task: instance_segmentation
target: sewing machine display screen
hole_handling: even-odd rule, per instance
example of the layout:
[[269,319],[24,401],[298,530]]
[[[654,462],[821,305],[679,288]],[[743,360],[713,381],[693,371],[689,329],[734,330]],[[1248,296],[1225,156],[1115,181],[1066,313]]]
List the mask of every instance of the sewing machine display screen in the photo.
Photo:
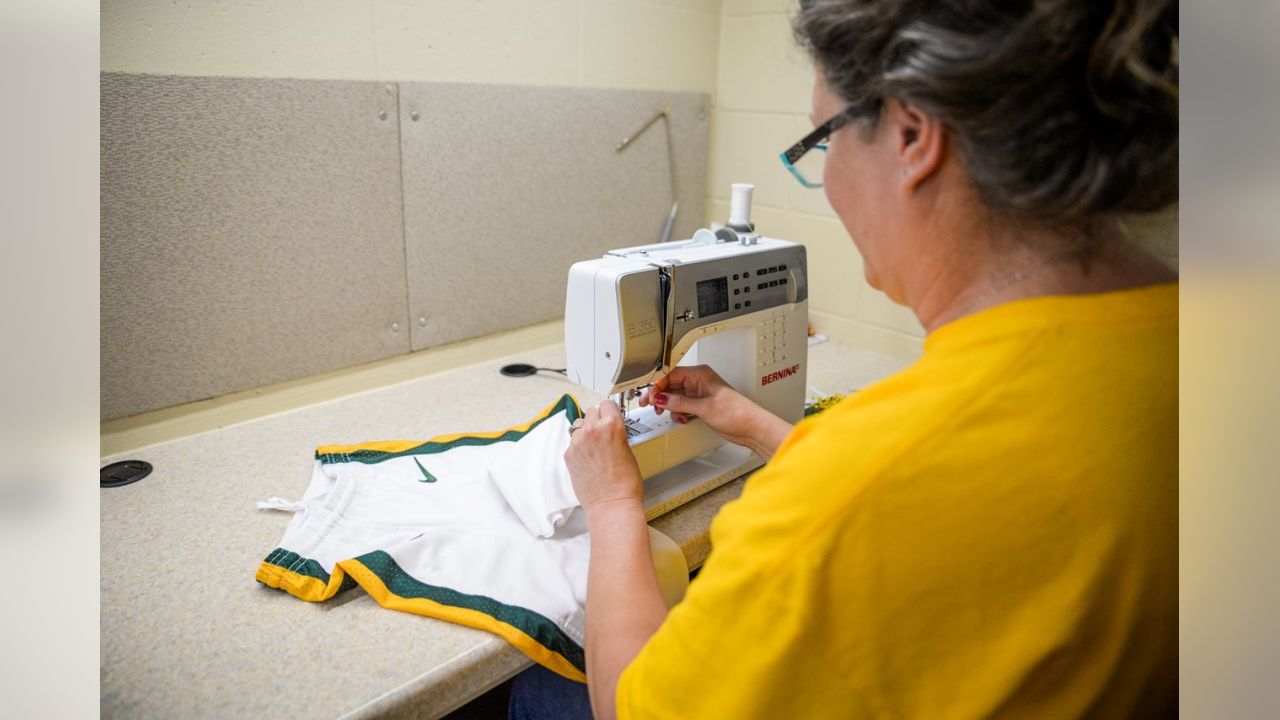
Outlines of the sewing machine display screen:
[[698,310],[699,317],[706,317],[729,310],[727,277],[721,277],[697,282],[696,287]]

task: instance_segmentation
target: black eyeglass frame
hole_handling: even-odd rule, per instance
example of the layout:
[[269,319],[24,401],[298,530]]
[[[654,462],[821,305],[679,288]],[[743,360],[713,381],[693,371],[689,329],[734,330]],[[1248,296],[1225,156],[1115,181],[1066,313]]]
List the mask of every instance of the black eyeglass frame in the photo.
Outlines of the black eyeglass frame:
[[822,142],[854,119],[848,108],[846,108],[816,128],[799,141],[782,153],[780,157],[784,165],[799,182],[806,187],[815,188],[821,188],[823,183],[813,183],[805,179],[795,165],[805,154],[816,148],[824,151],[828,148]]

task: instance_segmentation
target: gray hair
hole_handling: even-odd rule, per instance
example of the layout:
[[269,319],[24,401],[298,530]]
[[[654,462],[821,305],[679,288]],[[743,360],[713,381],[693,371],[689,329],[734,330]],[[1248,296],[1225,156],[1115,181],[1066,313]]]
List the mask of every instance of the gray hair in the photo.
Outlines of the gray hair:
[[1026,223],[1085,229],[1120,214],[1158,210],[1177,199],[1178,124],[1177,5],[1166,0],[1098,2],[1074,0],[802,0],[792,26],[798,42],[808,50],[833,91],[849,103],[849,113],[865,127],[875,127],[886,98],[895,98],[942,121],[958,150],[965,169],[989,208]]

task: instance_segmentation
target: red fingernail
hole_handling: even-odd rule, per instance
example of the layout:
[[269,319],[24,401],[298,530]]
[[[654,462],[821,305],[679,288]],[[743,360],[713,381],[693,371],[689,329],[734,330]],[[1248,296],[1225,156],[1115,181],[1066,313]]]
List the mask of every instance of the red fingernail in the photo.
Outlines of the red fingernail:
[[655,393],[653,396],[653,401],[657,404],[663,405],[667,404],[668,400],[667,396],[662,393]]
[[681,416],[678,416],[674,418],[677,423],[682,424],[686,423],[687,421],[685,417]]

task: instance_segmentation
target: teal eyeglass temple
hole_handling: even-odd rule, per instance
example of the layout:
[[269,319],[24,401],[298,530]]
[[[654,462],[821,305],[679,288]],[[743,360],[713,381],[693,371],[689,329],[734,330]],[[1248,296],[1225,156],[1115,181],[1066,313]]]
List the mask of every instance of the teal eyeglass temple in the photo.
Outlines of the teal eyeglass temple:
[[[792,162],[785,151],[780,157],[784,165],[796,180],[806,188],[817,189],[824,187],[822,182],[812,182],[807,180],[800,171]],[[828,147],[825,143],[812,146],[811,150],[819,150],[824,152],[828,151]]]
[[814,182],[807,180],[795,165],[804,155],[812,150],[828,151],[828,145],[822,142],[852,119],[847,108],[815,129],[780,155],[781,160],[790,173],[805,187],[814,189],[824,187],[822,182]]

